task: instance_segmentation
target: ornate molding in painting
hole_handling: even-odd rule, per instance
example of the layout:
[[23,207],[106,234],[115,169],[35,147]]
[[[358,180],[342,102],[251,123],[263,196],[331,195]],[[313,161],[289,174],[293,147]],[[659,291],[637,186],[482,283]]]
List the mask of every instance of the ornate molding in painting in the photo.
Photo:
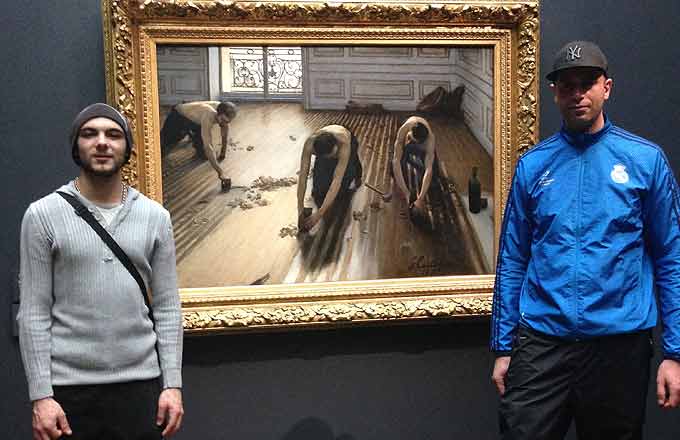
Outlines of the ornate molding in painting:
[[[492,162],[492,241],[496,243],[516,158],[538,140],[538,88],[539,7],[537,1],[499,1],[493,0],[395,3],[390,1],[326,3],[308,1],[282,2],[175,1],[149,0],[102,0],[107,94],[108,101],[127,116],[135,133],[136,148],[124,174],[125,179],[153,199],[163,203],[163,175],[159,134],[161,126],[157,50],[164,45],[209,47],[293,45],[303,47],[334,46],[484,48],[492,51],[493,84],[491,88],[493,149]],[[224,284],[220,287],[213,285],[191,284],[181,289],[185,328],[188,333],[204,334],[220,332],[332,326],[486,316],[490,313],[494,273],[478,273],[458,275],[245,285]],[[455,208],[465,212],[465,207],[454,200]],[[492,249],[489,261],[496,255]]]

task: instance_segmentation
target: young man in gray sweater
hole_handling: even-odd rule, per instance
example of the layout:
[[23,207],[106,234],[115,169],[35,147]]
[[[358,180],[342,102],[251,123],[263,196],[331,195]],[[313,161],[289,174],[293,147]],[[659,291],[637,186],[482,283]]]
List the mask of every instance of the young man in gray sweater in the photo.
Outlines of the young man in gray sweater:
[[158,439],[171,436],[179,429],[183,414],[181,387],[182,321],[176,279],[175,249],[169,212],[122,181],[121,168],[129,159],[133,145],[131,132],[125,118],[116,110],[105,104],[94,104],[84,109],[74,120],[71,133],[72,157],[80,169],[80,176],[58,190],[76,197],[94,216],[130,258],[149,291],[153,322],[139,286],[131,274],[105,243],[61,195],[52,193],[30,205],[23,218],[20,251],[21,304],[18,316],[21,351],[33,406],[33,439]]

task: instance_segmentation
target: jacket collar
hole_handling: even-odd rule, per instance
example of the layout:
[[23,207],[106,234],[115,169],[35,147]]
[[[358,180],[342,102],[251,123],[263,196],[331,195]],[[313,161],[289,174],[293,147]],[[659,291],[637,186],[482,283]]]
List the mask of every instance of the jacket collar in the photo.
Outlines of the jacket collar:
[[606,115],[604,115],[604,119],[605,119],[603,128],[594,133],[581,133],[569,131],[563,121],[560,133],[562,137],[571,145],[584,148],[594,144],[600,140],[604,134],[611,130],[612,125]]

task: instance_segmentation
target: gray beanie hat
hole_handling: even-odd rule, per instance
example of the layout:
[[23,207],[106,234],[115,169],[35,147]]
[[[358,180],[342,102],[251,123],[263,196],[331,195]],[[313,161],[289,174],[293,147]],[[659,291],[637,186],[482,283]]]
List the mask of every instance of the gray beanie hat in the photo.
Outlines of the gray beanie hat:
[[117,123],[121,128],[125,135],[126,143],[125,164],[129,161],[133,145],[132,134],[126,119],[121,113],[114,108],[104,103],[95,103],[84,108],[75,118],[71,126],[70,141],[72,148],[72,155],[74,162],[79,166],[83,166],[79,156],[77,141],[80,129],[86,122],[94,118],[103,117],[111,120]]

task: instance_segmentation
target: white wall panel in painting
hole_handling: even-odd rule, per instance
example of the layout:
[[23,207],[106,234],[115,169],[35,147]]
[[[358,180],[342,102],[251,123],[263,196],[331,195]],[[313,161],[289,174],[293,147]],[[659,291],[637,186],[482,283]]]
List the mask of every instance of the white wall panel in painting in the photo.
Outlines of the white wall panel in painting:
[[208,100],[210,96],[208,78],[208,47],[158,46],[157,51],[159,94],[160,105],[172,105],[183,102],[202,100]]
[[208,96],[210,100],[215,101],[220,100],[220,60],[219,47],[208,47]]
[[321,98],[342,99],[345,97],[345,84],[344,80],[340,79],[323,79],[321,78],[314,82],[314,96]]
[[493,156],[494,141],[493,136],[494,132],[493,71],[493,48],[456,48],[454,57],[456,81],[457,85],[461,84],[465,86],[465,90],[462,100],[462,107],[466,123],[475,136],[488,153]]
[[413,80],[382,80],[360,79],[350,80],[351,90],[351,97],[357,99],[361,99],[373,102],[377,99],[390,100],[403,100],[412,101],[414,97]]
[[364,104],[380,104],[387,110],[415,111],[416,105],[424,96],[439,85],[450,91],[452,76],[451,52],[449,48],[379,47],[305,47],[305,105],[307,109],[344,109],[347,102],[351,100]]

